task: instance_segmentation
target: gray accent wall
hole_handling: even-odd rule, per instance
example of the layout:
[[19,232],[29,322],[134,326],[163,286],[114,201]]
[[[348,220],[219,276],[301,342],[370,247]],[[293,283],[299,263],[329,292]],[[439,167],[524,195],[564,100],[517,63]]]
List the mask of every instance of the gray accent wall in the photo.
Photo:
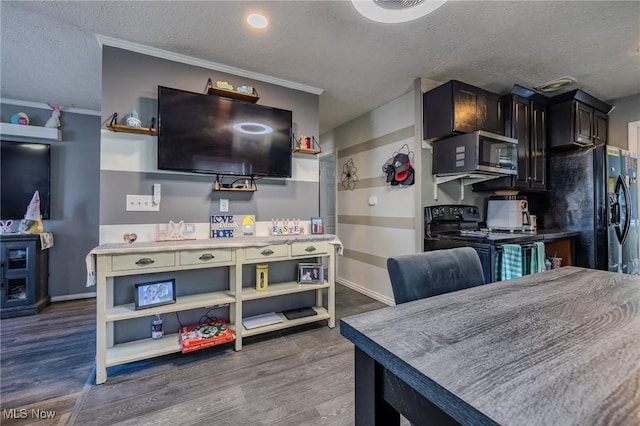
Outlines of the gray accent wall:
[[[318,182],[261,179],[257,181],[258,191],[254,193],[213,191],[214,176],[206,175],[188,175],[153,173],[144,173],[102,170],[101,174],[102,178],[102,202],[105,206],[102,212],[101,225],[164,223],[179,220],[196,223],[209,222],[210,216],[219,213],[219,199],[229,199],[229,214],[255,214],[257,220],[265,221],[274,218],[298,218],[306,220],[313,216],[317,216],[318,208],[318,197],[309,196],[318,192]],[[162,198],[160,212],[151,212],[125,211],[126,194],[150,194],[153,183],[161,184]]]
[[[319,214],[319,187],[317,181],[296,181],[292,179],[258,179],[258,192],[249,193],[212,192],[215,175],[179,174],[171,172],[116,171],[102,170],[101,175],[100,208],[100,225],[107,225],[137,223],[165,223],[169,220],[181,220],[197,222],[207,222],[211,214],[218,212],[220,198],[230,199],[230,213],[255,214],[258,221],[266,221],[279,218],[297,218],[306,219]],[[106,123],[113,113],[117,112],[119,117],[125,118],[135,107],[144,126],[148,126],[150,119],[157,116],[157,85],[200,93],[204,93],[208,78],[227,81],[234,86],[251,85],[255,87],[260,97],[258,104],[292,110],[294,135],[314,135],[319,136],[319,96],[308,93],[242,77],[111,47],[105,46],[103,50],[102,101],[102,124]],[[162,201],[160,212],[125,212],[126,194],[151,194],[152,183],[160,183],[162,187]],[[153,137],[149,143],[157,143]]]
[[[95,290],[86,286],[85,255],[98,244],[98,219],[99,205],[98,200],[100,180],[99,162],[100,142],[100,117],[66,112],[62,109],[61,122],[62,141],[49,141],[51,148],[51,219],[44,221],[45,230],[53,233],[54,245],[49,252],[49,295],[55,300],[81,297]],[[7,104],[2,104],[0,121],[9,122],[12,115],[19,112],[24,112],[29,116],[31,125],[43,126],[51,115],[51,110]],[[14,140],[8,136],[2,140]],[[45,142],[39,139],[32,142]]]

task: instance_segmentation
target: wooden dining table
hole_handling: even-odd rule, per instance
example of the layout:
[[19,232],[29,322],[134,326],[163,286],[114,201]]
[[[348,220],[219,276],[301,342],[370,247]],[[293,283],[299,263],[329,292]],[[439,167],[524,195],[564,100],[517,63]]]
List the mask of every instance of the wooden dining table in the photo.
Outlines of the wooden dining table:
[[340,322],[341,334],[355,344],[355,425],[398,425],[401,414],[414,424],[513,425],[640,425],[640,277],[577,267],[564,267],[512,280],[492,283],[343,318]]

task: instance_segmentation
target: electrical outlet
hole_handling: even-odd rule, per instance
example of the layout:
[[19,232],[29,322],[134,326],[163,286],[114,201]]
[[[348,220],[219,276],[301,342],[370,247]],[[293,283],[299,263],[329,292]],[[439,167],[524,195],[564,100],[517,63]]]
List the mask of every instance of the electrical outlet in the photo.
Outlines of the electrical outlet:
[[159,204],[153,204],[153,197],[150,195],[129,195],[129,193],[126,197],[126,211],[159,211]]
[[229,200],[227,199],[220,199],[220,212],[228,212],[229,210]]

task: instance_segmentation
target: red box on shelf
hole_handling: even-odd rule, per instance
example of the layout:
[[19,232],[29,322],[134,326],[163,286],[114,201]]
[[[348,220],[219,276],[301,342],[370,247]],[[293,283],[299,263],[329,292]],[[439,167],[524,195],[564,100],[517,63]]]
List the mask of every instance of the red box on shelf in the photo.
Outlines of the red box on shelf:
[[187,353],[206,348],[230,342],[235,340],[235,336],[224,319],[219,319],[207,322],[180,327],[180,341],[182,349],[182,353]]

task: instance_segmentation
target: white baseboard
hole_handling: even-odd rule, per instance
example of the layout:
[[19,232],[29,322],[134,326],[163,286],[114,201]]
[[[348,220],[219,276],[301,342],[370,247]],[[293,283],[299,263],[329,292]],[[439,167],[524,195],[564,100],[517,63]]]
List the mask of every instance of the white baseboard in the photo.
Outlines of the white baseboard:
[[379,293],[373,291],[367,288],[349,281],[343,278],[336,277],[336,282],[358,292],[377,300],[390,306],[395,305],[395,301],[392,299]]
[[75,300],[90,298],[95,298],[96,296],[96,292],[92,292],[90,293],[85,293],[68,295],[60,296],[54,296],[50,298],[52,303],[53,302],[57,302]]

